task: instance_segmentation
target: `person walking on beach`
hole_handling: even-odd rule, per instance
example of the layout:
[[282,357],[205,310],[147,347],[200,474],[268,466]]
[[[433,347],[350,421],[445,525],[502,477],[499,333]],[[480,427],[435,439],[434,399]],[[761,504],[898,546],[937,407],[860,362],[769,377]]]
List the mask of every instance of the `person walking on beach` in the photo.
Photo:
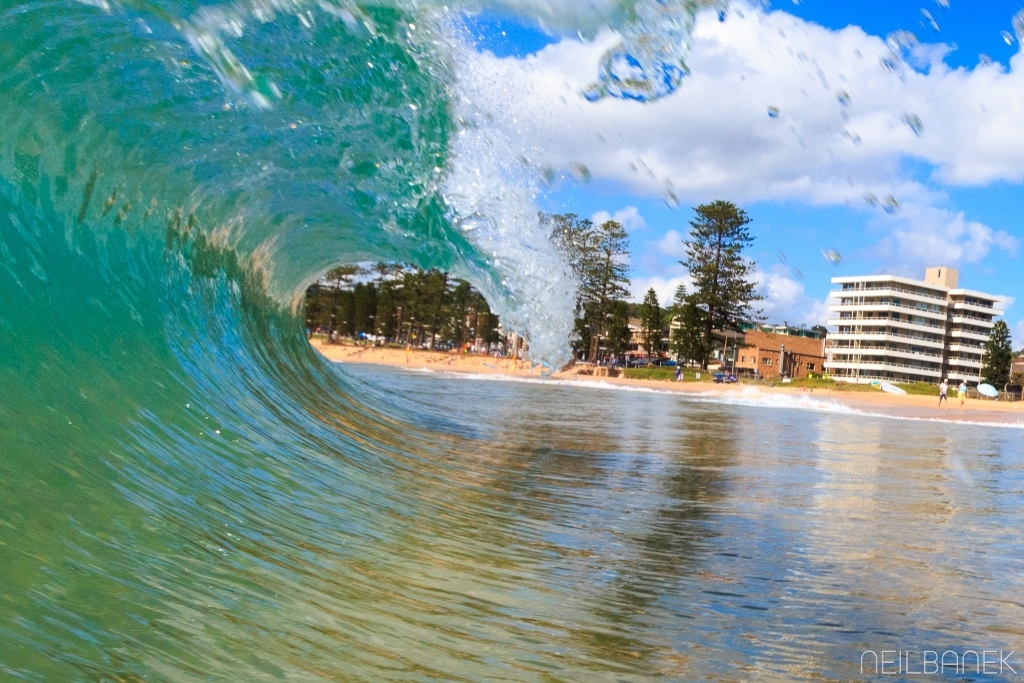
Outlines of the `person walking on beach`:
[[947,403],[949,385],[948,384],[948,379],[943,379],[942,383],[939,386],[939,407],[941,408],[945,401],[948,410],[948,401]]
[[958,388],[959,408],[958,410],[962,411],[964,405],[967,392],[967,387],[966,382],[962,380]]
[[682,370],[681,366],[677,363],[675,370],[675,381],[678,382],[680,381]]

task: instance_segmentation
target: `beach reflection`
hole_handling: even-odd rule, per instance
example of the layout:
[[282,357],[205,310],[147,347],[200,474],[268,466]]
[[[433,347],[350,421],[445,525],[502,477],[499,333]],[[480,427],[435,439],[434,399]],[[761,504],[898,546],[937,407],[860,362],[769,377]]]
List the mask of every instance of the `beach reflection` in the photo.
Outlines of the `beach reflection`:
[[586,671],[588,680],[648,680],[668,675],[689,680],[733,680],[755,675],[768,680],[841,680],[858,675],[859,655],[864,649],[1013,648],[1020,610],[1007,542],[1018,550],[1020,541],[1008,535],[1020,506],[1016,432],[806,411],[716,404],[675,395],[405,374],[388,370],[373,381],[428,388],[435,403],[459,396],[465,409],[450,415],[443,431],[463,435],[478,446],[463,465],[475,482],[469,499],[451,505],[490,510],[489,522],[502,547],[487,544],[494,561],[516,564],[524,584],[491,588],[532,597],[519,604],[518,616],[537,630],[532,649],[506,649],[502,663],[524,675],[545,651],[555,672]]

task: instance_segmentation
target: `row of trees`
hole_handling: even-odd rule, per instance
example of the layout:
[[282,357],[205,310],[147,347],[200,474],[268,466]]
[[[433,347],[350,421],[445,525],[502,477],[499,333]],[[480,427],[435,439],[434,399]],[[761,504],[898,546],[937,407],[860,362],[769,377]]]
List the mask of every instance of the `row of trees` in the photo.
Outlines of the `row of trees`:
[[402,264],[380,262],[369,268],[349,264],[332,270],[307,290],[306,301],[307,326],[312,331],[318,328],[325,332],[353,338],[371,335],[388,342],[426,344],[433,349],[434,343],[458,346],[478,340],[487,345],[499,341],[498,318],[492,314],[485,298],[467,282],[435,269],[425,270]]
[[575,349],[579,358],[599,360],[601,345],[611,356],[623,353],[630,343],[631,333],[628,325],[631,312],[638,313],[644,347],[650,351],[660,349],[664,328],[673,321],[671,337],[672,353],[682,360],[695,362],[706,368],[716,343],[715,331],[736,330],[740,322],[762,319],[760,312],[752,308],[760,298],[751,279],[756,264],[744,256],[744,250],[752,244],[753,238],[746,227],[751,221],[746,213],[730,202],[720,200],[696,207],[688,239],[684,240],[686,259],[680,262],[688,271],[694,284],[692,293],[680,285],[668,310],[661,308],[655,291],[650,289],[637,310],[625,301],[628,291],[628,234],[618,222],[610,220],[599,225],[571,214],[541,216],[550,227],[551,238],[571,268],[580,285],[576,302]]

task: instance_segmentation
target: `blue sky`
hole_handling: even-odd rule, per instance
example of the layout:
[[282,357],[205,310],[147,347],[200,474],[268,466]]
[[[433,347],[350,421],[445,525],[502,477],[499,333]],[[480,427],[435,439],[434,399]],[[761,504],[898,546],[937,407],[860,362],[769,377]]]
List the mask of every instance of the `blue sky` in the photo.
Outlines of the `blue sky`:
[[[523,155],[556,172],[555,181],[542,189],[536,201],[541,210],[602,217],[618,214],[631,230],[631,272],[638,289],[650,285],[668,293],[684,277],[671,236],[685,234],[693,205],[712,198],[733,199],[750,213],[757,240],[750,254],[758,261],[768,316],[775,322],[823,323],[831,276],[889,271],[919,277],[925,266],[943,264],[960,268],[961,286],[1006,295],[1012,300],[1006,315],[1018,345],[1024,344],[1024,290],[1020,279],[1024,225],[1024,131],[1019,131],[1024,102],[1024,66],[1011,23],[1020,3],[950,0],[948,9],[934,0],[843,3],[820,0],[784,1],[763,9],[760,5],[733,3],[724,22],[711,13],[699,16],[687,64],[691,71],[674,94],[655,103],[584,101],[579,94],[596,75],[600,55],[619,39],[608,30],[587,41],[540,28],[540,22],[488,12],[466,21],[480,57],[473,69],[506,87],[492,89],[495,112],[508,117],[510,136],[534,139]],[[889,74],[879,64],[887,53],[883,38],[897,29],[912,32],[921,44],[902,53],[903,61]],[[824,249],[838,250],[844,261],[835,267],[821,256]],[[924,122],[919,136],[904,122],[915,115]],[[885,213],[884,198],[891,195],[899,202],[899,211]],[[570,172],[574,165],[588,167],[587,182]],[[680,199],[678,209],[665,203],[668,189]]]

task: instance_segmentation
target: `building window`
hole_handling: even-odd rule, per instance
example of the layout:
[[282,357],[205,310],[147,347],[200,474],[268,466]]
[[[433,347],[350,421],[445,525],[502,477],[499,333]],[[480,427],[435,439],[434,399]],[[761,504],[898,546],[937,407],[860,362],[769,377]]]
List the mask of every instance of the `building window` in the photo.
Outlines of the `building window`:
[[764,357],[766,358],[762,358],[762,364],[770,366],[772,365],[772,359],[770,358]]
[[741,360],[740,361],[741,363],[745,363],[746,362],[746,358],[745,356],[741,356]]
[[807,370],[811,372],[815,372],[815,364],[813,363],[808,363],[807,366]]

